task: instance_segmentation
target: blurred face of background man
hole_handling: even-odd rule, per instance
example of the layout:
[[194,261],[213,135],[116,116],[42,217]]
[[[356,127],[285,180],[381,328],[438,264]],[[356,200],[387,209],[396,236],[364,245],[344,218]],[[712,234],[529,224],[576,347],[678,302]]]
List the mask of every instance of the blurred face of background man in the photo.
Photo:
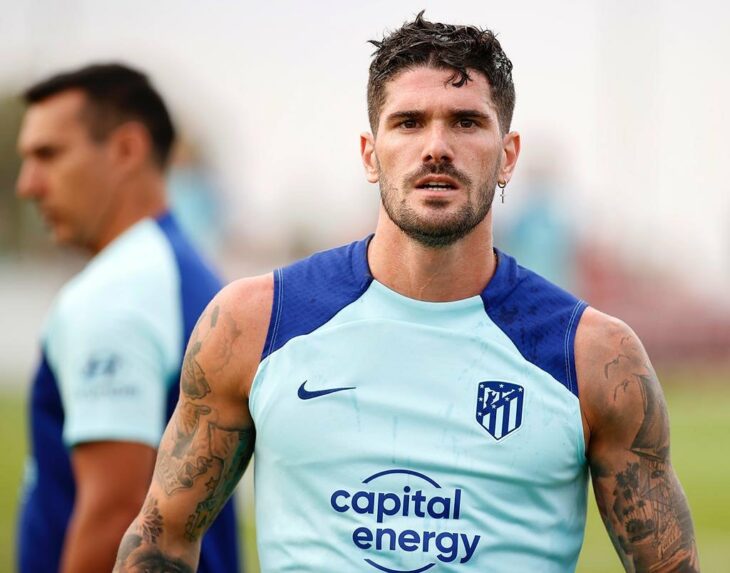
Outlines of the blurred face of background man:
[[30,106],[25,114],[18,141],[18,147],[22,162],[16,190],[18,197],[35,201],[42,216],[58,244],[73,245],[92,250],[95,242],[115,206],[116,176],[113,147],[110,136],[100,141],[92,138],[84,113],[88,99],[81,89],[69,89]]
[[370,182],[379,182],[383,206],[389,218],[410,237],[429,247],[445,247],[461,239],[486,218],[491,206],[497,181],[504,178],[503,167],[508,162],[505,149],[514,144],[512,133],[502,137],[496,107],[492,100],[490,86],[484,74],[472,69],[468,71],[472,79],[459,87],[452,85],[453,70],[421,66],[400,72],[387,84],[385,100],[380,113],[376,135],[363,135],[362,148]]

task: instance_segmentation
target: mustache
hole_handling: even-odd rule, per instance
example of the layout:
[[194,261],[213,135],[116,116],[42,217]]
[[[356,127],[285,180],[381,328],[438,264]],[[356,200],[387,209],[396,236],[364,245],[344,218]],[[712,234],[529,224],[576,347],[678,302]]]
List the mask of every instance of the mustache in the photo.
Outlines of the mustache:
[[452,178],[465,187],[472,186],[472,181],[470,177],[453,166],[451,163],[442,162],[434,164],[425,164],[415,171],[406,177],[407,188],[413,186],[417,180],[430,175],[446,175]]

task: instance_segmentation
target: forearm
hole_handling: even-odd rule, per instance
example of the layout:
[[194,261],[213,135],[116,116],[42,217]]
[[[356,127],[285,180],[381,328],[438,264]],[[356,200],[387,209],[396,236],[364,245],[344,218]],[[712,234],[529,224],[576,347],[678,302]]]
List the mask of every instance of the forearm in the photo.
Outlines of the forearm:
[[77,507],[72,515],[66,535],[61,561],[60,573],[97,573],[101,571],[110,571],[114,565],[117,548],[127,526],[134,516],[134,509],[128,508],[115,508],[111,510],[96,511],[92,508],[82,509]]
[[141,573],[163,571],[173,573],[194,573],[197,569],[200,551],[200,538],[194,541],[187,540],[179,531],[171,530],[159,510],[156,498],[150,493],[141,512],[128,528],[121,541],[113,573]]
[[[185,416],[184,412],[189,412],[182,402],[172,420],[160,447],[153,483],[140,513],[127,530],[120,545],[115,568],[116,572],[141,573],[147,571],[169,571],[182,573],[196,570],[203,535],[227,501],[250,459],[253,448],[254,429],[233,430],[220,428],[210,421],[206,423],[207,428],[202,431],[200,418],[193,420]],[[183,436],[184,430],[193,432],[187,438]],[[187,448],[180,448],[180,438]]]

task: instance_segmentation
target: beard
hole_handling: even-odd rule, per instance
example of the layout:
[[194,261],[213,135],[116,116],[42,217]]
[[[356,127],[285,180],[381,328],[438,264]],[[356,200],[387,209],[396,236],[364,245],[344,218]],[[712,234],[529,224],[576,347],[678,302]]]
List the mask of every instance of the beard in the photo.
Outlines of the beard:
[[400,198],[397,187],[379,169],[380,192],[383,206],[390,219],[409,237],[425,247],[432,248],[446,248],[468,235],[489,213],[494,197],[499,168],[498,160],[489,178],[482,184],[475,188],[471,178],[448,163],[430,164],[424,165],[416,172],[405,177],[401,190],[412,189],[415,181],[425,176],[440,174],[449,176],[461,184],[462,189],[467,192],[466,202],[455,212],[448,212],[448,202],[437,199],[431,199],[426,203],[435,213],[425,217],[418,214],[406,201],[408,190]]

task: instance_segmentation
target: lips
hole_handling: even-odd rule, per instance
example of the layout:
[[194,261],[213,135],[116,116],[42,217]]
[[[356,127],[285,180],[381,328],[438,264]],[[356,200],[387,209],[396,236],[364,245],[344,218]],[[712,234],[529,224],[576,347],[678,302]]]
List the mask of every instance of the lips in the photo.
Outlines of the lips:
[[415,183],[415,187],[418,189],[434,191],[445,191],[458,189],[459,187],[458,183],[453,178],[443,175],[431,175],[418,179]]

